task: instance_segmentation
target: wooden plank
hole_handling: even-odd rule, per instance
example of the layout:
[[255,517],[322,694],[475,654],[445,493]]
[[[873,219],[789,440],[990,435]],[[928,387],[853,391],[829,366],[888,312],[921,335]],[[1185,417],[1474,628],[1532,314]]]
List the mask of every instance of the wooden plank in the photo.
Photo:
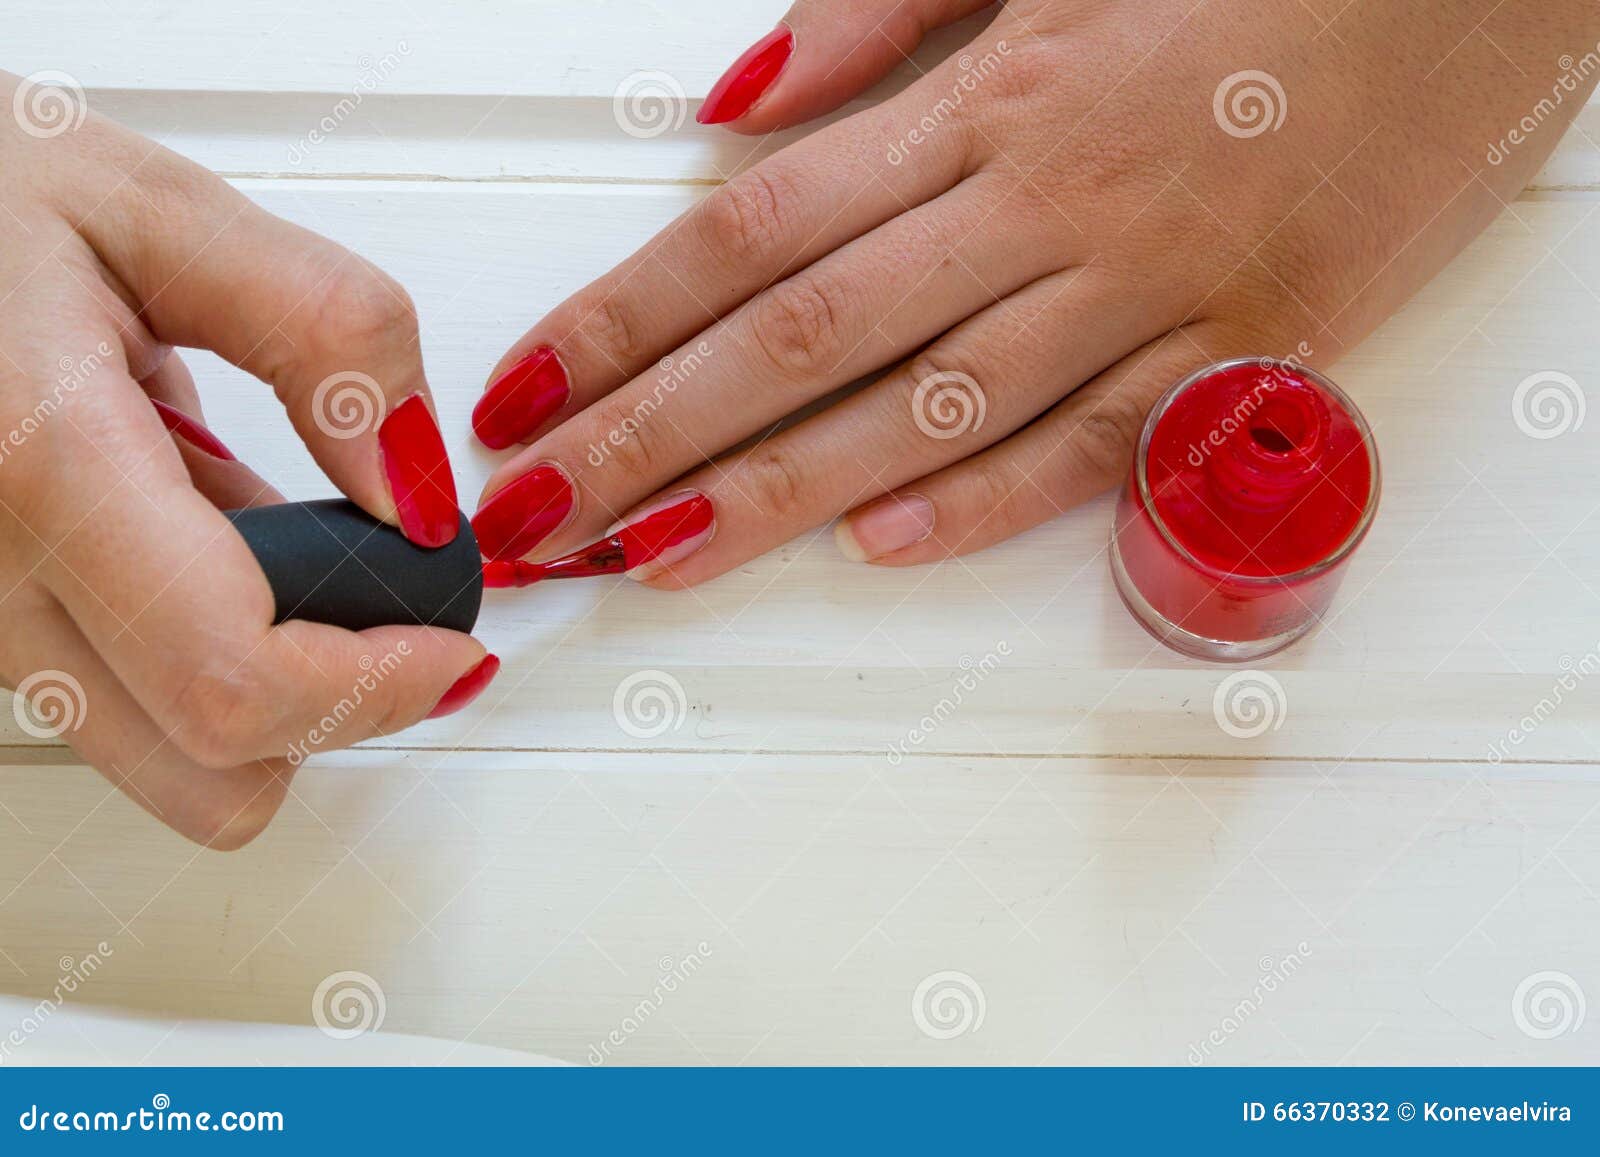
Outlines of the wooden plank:
[[[1523,201],[1335,374],[1368,409],[1385,454],[1385,505],[1326,631],[1269,664],[1288,709],[1282,728],[1245,741],[1219,730],[1211,705],[1225,673],[1158,650],[1117,605],[1103,556],[1111,511],[1103,500],[978,557],[933,568],[890,572],[844,563],[826,535],[809,535],[689,595],[668,596],[622,584],[592,584],[492,596],[482,633],[507,666],[485,708],[405,734],[399,744],[583,749],[639,746],[611,717],[615,688],[640,668],[664,669],[683,689],[683,725],[645,744],[669,748],[879,751],[906,738],[955,686],[965,662],[1000,658],[961,711],[924,740],[928,751],[1483,758],[1513,730],[1520,736],[1503,754],[1546,761],[1596,757],[1594,696],[1557,690],[1564,670],[1593,671],[1600,645],[1600,556],[1594,420],[1555,440],[1524,437],[1511,413],[1516,385],[1537,370],[1557,370],[1590,387],[1600,380],[1600,351],[1592,341],[1600,237],[1594,199]],[[695,198],[689,188],[246,182],[266,206],[355,245],[413,288],[423,314],[425,354],[469,502],[497,459],[470,444],[466,420],[489,365],[530,320],[629,251]],[[311,497],[329,492],[268,394],[206,355],[191,357],[221,435],[290,496]],[[0,712],[0,744],[35,744]],[[1553,714],[1537,707],[1554,696],[1564,702]]]
[[611,98],[624,79],[643,71],[659,72],[693,99],[703,98],[722,71],[786,12],[786,0],[751,0],[733,7],[713,0],[612,0],[565,12],[550,3],[505,3],[500,0],[456,0],[449,4],[316,3],[312,0],[239,0],[222,6],[202,0],[131,0],[108,8],[63,6],[42,0],[14,0],[1,67],[23,75],[41,69],[64,69],[88,89],[168,89],[198,92],[343,93],[362,90],[398,94]]
[[[280,820],[258,844],[235,856],[198,853],[155,825],[84,768],[12,768],[0,771],[0,987],[24,996],[48,993],[64,956],[79,960],[103,940],[111,953],[73,1004],[117,1004],[171,1022],[218,1016],[308,1024],[315,987],[335,971],[366,972],[386,993],[386,1029],[543,1052],[571,1061],[714,1063],[1173,1063],[1325,1063],[1595,1063],[1600,1046],[1592,1032],[1537,1042],[1515,1028],[1511,996],[1528,975],[1558,969],[1589,984],[1600,917],[1600,773],[1554,766],[1484,772],[1475,766],[914,758],[895,768],[874,757],[399,755],[351,755],[303,773]],[[945,972],[933,985],[984,994],[982,1029],[940,1041],[921,1032],[911,1010],[919,985]],[[1256,985],[1292,955],[1299,963],[1264,997]],[[655,985],[692,958],[697,962],[665,996]]]

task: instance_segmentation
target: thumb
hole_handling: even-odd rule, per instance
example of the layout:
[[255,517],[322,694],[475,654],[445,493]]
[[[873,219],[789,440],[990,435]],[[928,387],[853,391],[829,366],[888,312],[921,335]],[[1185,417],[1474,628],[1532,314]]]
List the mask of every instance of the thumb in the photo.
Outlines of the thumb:
[[712,88],[696,118],[701,124],[724,125],[739,133],[762,134],[804,122],[834,110],[875,83],[914,51],[928,32],[989,7],[993,0],[798,0],[780,24],[743,54]]

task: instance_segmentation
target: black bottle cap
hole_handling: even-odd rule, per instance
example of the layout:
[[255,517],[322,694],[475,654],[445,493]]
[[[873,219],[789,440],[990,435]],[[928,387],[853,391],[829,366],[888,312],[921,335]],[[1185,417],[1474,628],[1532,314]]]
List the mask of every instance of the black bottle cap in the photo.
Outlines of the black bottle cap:
[[356,630],[385,625],[424,625],[470,633],[477,621],[483,589],[481,557],[468,519],[462,514],[458,534],[451,544],[434,550],[414,545],[398,529],[377,521],[349,500],[338,499],[265,506],[225,512],[261,564],[276,599],[276,623],[296,618]]

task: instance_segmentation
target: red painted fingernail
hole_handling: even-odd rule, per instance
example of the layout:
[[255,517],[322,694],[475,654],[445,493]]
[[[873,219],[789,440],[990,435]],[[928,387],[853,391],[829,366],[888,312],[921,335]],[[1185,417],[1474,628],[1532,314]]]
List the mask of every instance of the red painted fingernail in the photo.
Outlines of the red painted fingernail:
[[215,458],[226,461],[236,461],[235,456],[208,428],[181,411],[152,397],[151,402],[169,433],[177,435],[201,451]]
[[498,560],[515,559],[524,556],[567,521],[575,506],[575,495],[571,483],[559,469],[551,465],[541,464],[491,495],[471,520],[482,553],[486,558]]
[[568,378],[554,350],[549,347],[539,347],[507,370],[490,385],[474,409],[472,417],[473,429],[479,440],[490,449],[503,449],[528,437],[566,403],[571,393]]
[[783,71],[793,51],[795,38],[788,27],[780,25],[742,55],[719,80],[708,95],[696,117],[698,123],[706,125],[722,124],[736,120],[747,114]]
[[460,523],[455,485],[447,453],[439,428],[421,395],[411,395],[382,422],[378,435],[384,469],[394,500],[401,529],[412,542],[427,547],[441,547],[453,541]]
[[697,491],[670,497],[664,505],[645,512],[617,531],[615,536],[623,545],[628,570],[636,577],[648,577],[694,553],[709,541],[714,530],[715,510],[711,500]]
[[470,705],[488,686],[498,674],[501,664],[497,656],[489,653],[474,667],[452,684],[426,718],[433,719],[453,714]]

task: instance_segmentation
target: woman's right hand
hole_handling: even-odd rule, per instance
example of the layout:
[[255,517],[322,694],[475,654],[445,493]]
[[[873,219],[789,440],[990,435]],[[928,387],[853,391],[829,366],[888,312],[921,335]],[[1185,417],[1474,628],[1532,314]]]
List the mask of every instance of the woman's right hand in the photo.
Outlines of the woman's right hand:
[[456,493],[423,373],[414,307],[394,281],[344,248],[266,213],[213,174],[81,107],[81,94],[1,74],[0,155],[0,683],[17,690],[17,722],[39,738],[59,735],[140,805],[189,838],[220,848],[238,847],[259,832],[284,800],[292,771],[305,756],[397,730],[460,702],[495,666],[470,636],[426,628],[381,628],[358,633],[296,621],[273,627],[273,596],[257,563],[219,510],[282,500],[208,434],[192,379],[171,346],[207,347],[272,386],[319,465],[346,496],[422,544],[441,545],[457,531]]

